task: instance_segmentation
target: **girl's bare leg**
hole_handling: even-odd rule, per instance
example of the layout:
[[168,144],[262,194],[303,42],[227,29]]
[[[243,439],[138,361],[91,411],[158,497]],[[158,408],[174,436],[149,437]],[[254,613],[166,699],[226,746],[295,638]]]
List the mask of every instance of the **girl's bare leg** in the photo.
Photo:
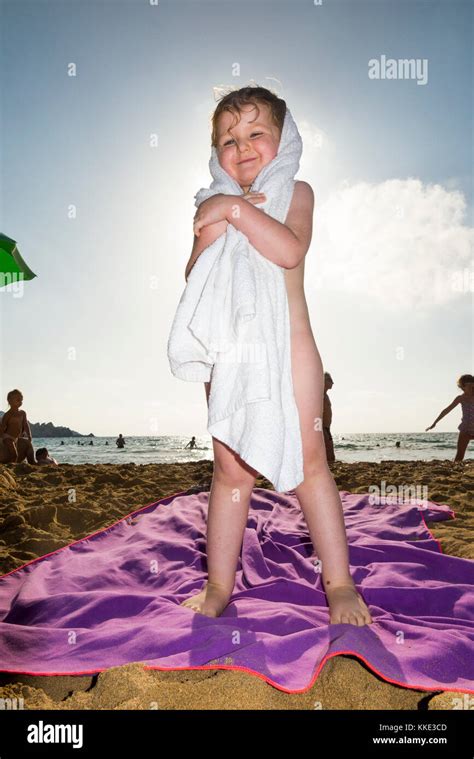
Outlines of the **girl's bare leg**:
[[459,437],[458,435],[457,450],[454,462],[463,461],[466,450],[469,443],[473,436],[466,432],[459,431]]
[[18,452],[16,444],[14,439],[10,438],[3,438],[4,446],[7,452],[7,460],[3,463],[16,463],[18,459]]
[[330,432],[327,428],[323,428],[323,438],[325,442],[326,456],[328,463],[332,463],[335,462],[335,454],[333,444],[332,436]]
[[[237,454],[219,440],[213,438],[214,458],[214,470],[209,499],[207,527],[207,551],[208,579],[200,592],[180,604],[205,615],[215,617],[220,615],[227,605],[233,591],[238,560],[242,544],[243,534],[247,521],[250,499],[257,473],[243,462]],[[207,397],[210,390],[206,387]]]
[[291,336],[293,387],[299,414],[303,445],[304,480],[295,490],[305,518],[315,551],[321,563],[322,581],[330,611],[330,624],[344,622],[360,626],[373,622],[369,610],[355,586],[350,573],[348,547],[341,500],[338,489],[328,465],[322,428],[324,381],[322,362],[312,335],[305,331]]
[[17,461],[22,463],[26,457],[29,464],[36,465],[36,462],[34,454],[34,449],[32,443],[28,439],[24,438],[19,438],[17,442],[18,452],[18,456]]

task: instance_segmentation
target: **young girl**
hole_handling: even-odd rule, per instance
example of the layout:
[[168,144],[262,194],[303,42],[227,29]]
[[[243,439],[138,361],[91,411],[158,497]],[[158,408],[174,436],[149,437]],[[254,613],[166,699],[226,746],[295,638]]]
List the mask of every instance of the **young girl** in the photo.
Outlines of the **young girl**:
[[459,404],[461,404],[462,410],[462,420],[458,428],[459,432],[455,462],[462,461],[466,450],[470,440],[474,439],[474,377],[468,373],[458,378],[457,385],[464,392],[454,399],[451,404],[441,411],[439,415],[432,425],[424,431],[432,430],[440,420]]
[[[287,103],[265,88],[251,86],[229,93],[219,103],[213,115],[212,145],[216,148],[220,165],[242,188],[242,196],[217,194],[201,203],[194,218],[194,244],[185,274],[186,280],[200,253],[225,232],[229,222],[244,234],[259,253],[284,268],[290,319],[292,377],[302,436],[304,480],[295,490],[305,518],[316,553],[321,562],[321,574],[330,612],[330,623],[349,623],[360,626],[372,623],[370,613],[350,575],[347,540],[340,496],[327,462],[322,427],[324,384],[322,362],[312,333],[303,285],[305,255],[311,242],[314,199],[311,185],[296,180],[291,204],[284,225],[254,206],[265,201],[265,195],[249,191],[259,172],[277,155]],[[234,587],[236,569],[247,519],[250,499],[258,472],[250,467],[228,446],[213,437],[214,467],[209,500],[207,531],[208,580],[200,592],[183,602],[183,606],[209,616],[219,616],[228,603]],[[210,382],[205,382],[206,397],[209,403]],[[237,503],[234,496],[236,489],[241,497]]]
[[32,437],[31,430],[25,410],[19,410],[23,402],[23,395],[18,389],[14,389],[7,394],[7,398],[10,408],[3,416],[0,423],[0,436],[7,451],[7,459],[2,463],[17,462],[19,455],[19,439],[24,437],[29,442],[27,456],[29,463],[35,464],[32,446]]

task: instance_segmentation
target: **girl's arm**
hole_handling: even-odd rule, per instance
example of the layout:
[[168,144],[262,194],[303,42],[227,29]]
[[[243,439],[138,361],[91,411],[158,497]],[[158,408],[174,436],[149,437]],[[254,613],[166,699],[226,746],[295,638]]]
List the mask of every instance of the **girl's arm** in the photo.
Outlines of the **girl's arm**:
[[310,184],[298,180],[295,184],[291,205],[284,225],[239,196],[228,196],[229,200],[226,204],[226,220],[244,234],[256,250],[274,263],[286,269],[295,268],[305,256],[310,244],[312,235],[312,221],[314,206],[314,194]]
[[27,433],[27,437],[31,442],[32,438],[32,435],[30,426],[28,421],[26,412],[24,412],[23,426],[23,430],[22,431]]
[[191,270],[200,254],[208,247],[219,237],[226,231],[228,225],[227,221],[224,220],[208,225],[202,228],[199,236],[194,235],[194,240],[191,254],[185,270],[185,280],[187,281]]
[[460,401],[462,396],[461,395],[456,397],[450,405],[441,411],[439,415],[432,425],[428,427],[426,431],[433,428],[437,423],[439,421],[458,405]]
[[3,434],[7,431],[8,427],[9,411],[7,411],[2,417],[0,423],[0,436],[4,437],[3,436]]

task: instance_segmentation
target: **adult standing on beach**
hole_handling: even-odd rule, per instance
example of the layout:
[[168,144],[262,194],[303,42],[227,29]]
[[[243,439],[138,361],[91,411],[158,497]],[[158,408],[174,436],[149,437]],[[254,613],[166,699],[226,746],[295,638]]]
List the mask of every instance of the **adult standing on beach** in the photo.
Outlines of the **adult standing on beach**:
[[330,427],[332,420],[332,409],[331,402],[327,393],[327,391],[331,389],[334,383],[331,376],[328,372],[324,372],[324,387],[323,410],[323,431],[327,460],[330,463],[335,461],[335,456],[332,436],[331,434]]
[[457,446],[457,450],[454,462],[458,462],[463,460],[468,445],[470,440],[474,439],[474,376],[470,374],[464,374],[457,380],[457,385],[463,392],[454,399],[451,404],[441,411],[434,423],[424,431],[428,431],[435,427],[438,421],[440,420],[459,404],[461,404],[463,414],[461,423],[458,427],[459,432]]

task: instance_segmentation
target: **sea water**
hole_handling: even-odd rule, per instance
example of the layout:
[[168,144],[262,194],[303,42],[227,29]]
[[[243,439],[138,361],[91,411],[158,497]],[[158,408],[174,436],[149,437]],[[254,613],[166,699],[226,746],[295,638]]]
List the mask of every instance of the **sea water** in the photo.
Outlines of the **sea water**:
[[[118,449],[115,442],[117,437],[93,437],[33,438],[34,449],[46,447],[49,453],[60,463],[80,464],[85,463],[111,463],[116,464],[133,462],[137,464],[186,462],[204,460],[213,460],[212,439],[210,435],[195,438],[198,449],[184,448],[193,436],[130,436],[124,435],[126,442],[124,449]],[[376,462],[395,460],[453,460],[456,452],[458,433],[333,433],[333,437],[336,460],[346,462],[357,462],[361,461]],[[464,460],[474,459],[474,441],[470,442]],[[400,447],[396,446],[396,441],[400,441]]]

